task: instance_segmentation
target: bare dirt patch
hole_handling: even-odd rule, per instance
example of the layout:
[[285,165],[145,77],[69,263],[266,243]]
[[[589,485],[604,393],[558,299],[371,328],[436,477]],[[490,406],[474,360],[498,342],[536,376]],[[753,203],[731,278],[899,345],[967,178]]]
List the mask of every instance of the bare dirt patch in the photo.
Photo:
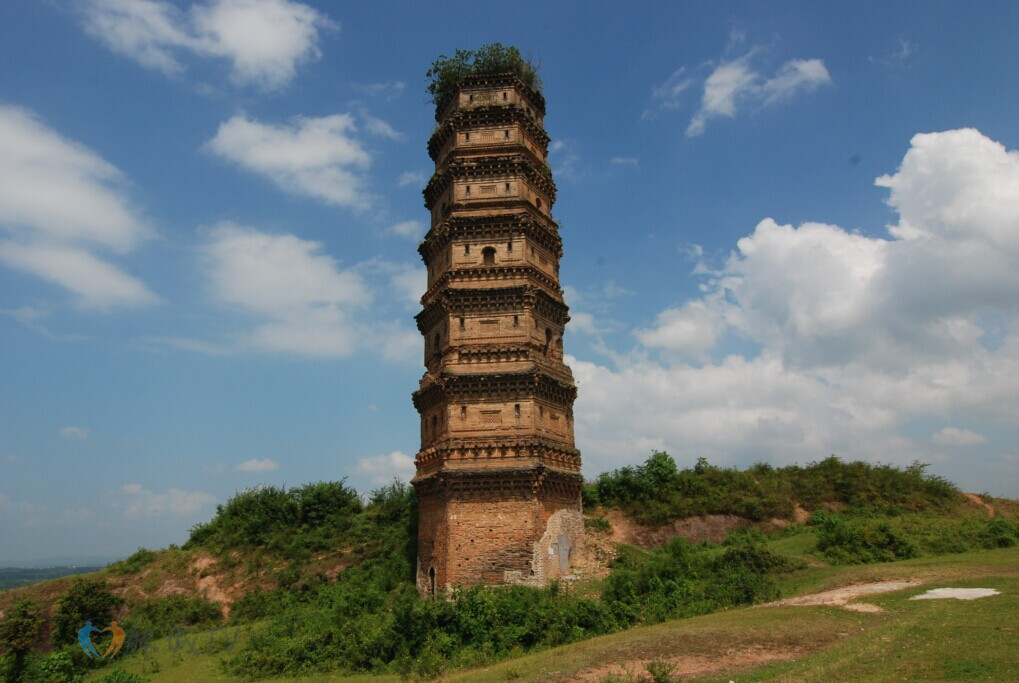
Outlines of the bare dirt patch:
[[840,607],[851,611],[862,612],[879,612],[883,611],[879,606],[868,603],[858,603],[850,602],[857,598],[878,593],[897,591],[919,586],[922,582],[912,579],[901,581],[887,581],[852,585],[818,593],[790,598],[760,605],[759,607],[790,606],[819,606],[823,605]]
[[619,510],[609,510],[604,514],[612,526],[611,541],[644,547],[659,546],[678,536],[685,538],[692,543],[698,543],[705,540],[716,543],[722,541],[726,535],[736,529],[751,526],[751,522],[744,518],[732,515],[711,515],[681,519],[658,527],[640,525]]
[[[753,646],[745,649],[733,649],[714,655],[681,655],[661,657],[654,661],[663,661],[674,668],[672,676],[679,679],[747,669],[778,661],[789,661],[801,656],[805,651],[798,648],[781,649]],[[646,666],[650,660],[629,660],[621,663],[582,670],[564,680],[591,682],[601,681],[610,675],[639,679],[647,674]]]
[[964,493],[963,495],[973,503],[986,509],[989,518],[994,518],[996,513],[994,507],[983,500],[978,494],[972,493]]
[[971,600],[992,596],[1000,594],[999,590],[986,588],[939,588],[937,589],[931,589],[922,594],[911,597],[910,600],[952,599]]

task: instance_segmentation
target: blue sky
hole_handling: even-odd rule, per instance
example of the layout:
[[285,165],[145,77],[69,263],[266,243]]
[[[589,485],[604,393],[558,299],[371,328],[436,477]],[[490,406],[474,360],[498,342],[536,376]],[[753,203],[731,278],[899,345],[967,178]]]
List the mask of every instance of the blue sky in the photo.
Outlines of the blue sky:
[[575,429],[588,477],[667,448],[684,466],[702,456],[719,465],[806,462],[829,455],[906,465],[917,459],[969,490],[1019,497],[1019,155],[1016,8],[1012,3],[668,3],[627,6],[621,3],[334,3],[279,0],[85,0],[78,2],[11,0],[0,9],[0,563],[66,555],[117,555],[186,540],[187,529],[240,488],[346,478],[362,491],[412,471],[418,421],[409,397],[424,369],[413,317],[425,278],[415,247],[428,219],[420,192],[432,169],[425,145],[434,123],[423,74],[437,55],[496,41],[515,45],[541,65],[565,254],[560,272],[572,314],[565,347],[579,385]]

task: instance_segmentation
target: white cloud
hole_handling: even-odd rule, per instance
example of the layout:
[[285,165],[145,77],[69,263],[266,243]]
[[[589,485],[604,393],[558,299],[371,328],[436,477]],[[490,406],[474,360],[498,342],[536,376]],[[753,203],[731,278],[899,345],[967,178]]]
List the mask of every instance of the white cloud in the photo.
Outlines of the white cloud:
[[231,78],[238,84],[251,84],[266,90],[282,88],[294,78],[298,64],[320,58],[320,31],[337,27],[325,15],[304,4],[287,0],[215,0],[193,5],[186,13],[161,0],[92,0],[83,5],[86,31],[103,42],[113,51],[128,56],[146,67],[156,69],[168,75],[179,75],[186,70],[179,57],[186,53],[205,58],[220,58],[229,62]]
[[279,465],[277,462],[268,458],[261,459],[249,459],[237,465],[235,469],[242,472],[264,472],[278,469]]
[[981,444],[986,442],[988,438],[983,435],[970,430],[953,427],[944,427],[932,436],[932,442],[939,445],[948,446],[964,446]]
[[366,181],[362,174],[371,164],[371,158],[354,135],[356,128],[353,118],[346,113],[319,118],[296,117],[290,125],[276,126],[251,120],[239,114],[221,124],[215,137],[206,144],[207,149],[245,169],[267,177],[284,191],[314,198],[327,203],[359,209],[369,208],[372,200],[366,190]]
[[89,429],[73,426],[67,426],[60,428],[59,433],[61,437],[71,440],[87,440],[89,437]]
[[574,183],[580,180],[583,175],[583,171],[581,167],[581,157],[578,145],[572,141],[559,139],[551,143],[549,147],[549,162],[553,167],[555,175],[560,178]]
[[791,60],[785,63],[776,75],[764,82],[761,89],[765,105],[774,104],[790,98],[801,92],[809,92],[815,90],[820,86],[831,82],[830,76],[822,60],[818,59],[808,60]]
[[612,164],[622,166],[627,166],[635,168],[638,167],[639,163],[638,159],[634,157],[620,157],[612,157],[610,161]]
[[243,345],[254,350],[326,357],[348,355],[358,346],[359,328],[350,319],[351,310],[370,304],[372,296],[359,275],[349,270],[341,270],[335,260],[323,252],[321,243],[304,240],[293,235],[273,235],[226,223],[212,229],[205,253],[213,294],[218,302],[262,319],[261,323],[245,335]]
[[392,101],[400,98],[406,87],[406,83],[399,81],[391,81],[384,83],[358,84],[352,84],[353,88],[370,96],[381,98],[386,101]]
[[414,476],[415,472],[414,458],[399,451],[394,451],[387,455],[379,455],[367,457],[360,460],[356,467],[357,473],[371,476],[371,484],[375,486],[381,486],[392,482],[394,478],[407,482]]
[[714,347],[725,328],[724,318],[718,312],[701,301],[689,301],[679,308],[667,309],[659,314],[653,328],[636,330],[635,334],[643,346],[663,349],[689,357],[702,358],[706,351]]
[[123,505],[125,518],[134,518],[142,516],[177,515],[191,515],[216,503],[216,498],[208,493],[171,488],[164,493],[157,494],[136,483],[130,483],[122,485],[121,490],[124,497]]
[[393,128],[390,124],[362,109],[360,115],[364,123],[365,130],[370,134],[392,140],[399,140],[403,139],[403,134]]
[[405,171],[397,178],[397,185],[400,187],[404,187],[412,185],[423,185],[427,179],[427,175],[423,172],[411,171]]
[[764,78],[751,64],[758,51],[754,50],[737,59],[721,62],[706,79],[699,109],[693,117],[686,131],[687,136],[693,137],[703,133],[709,120],[719,117],[734,118],[742,106],[769,106],[790,99],[798,93],[812,91],[825,84],[831,83],[831,79],[822,59],[795,59],[786,62],[772,78]]
[[653,106],[645,110],[642,115],[642,119],[653,118],[659,110],[670,109],[676,109],[681,105],[683,94],[694,83],[694,79],[689,76],[685,67],[680,67],[665,81],[652,89],[651,98]]
[[427,286],[427,272],[425,268],[408,264],[404,264],[396,267],[391,279],[392,285],[404,301],[417,305]]
[[[617,466],[623,453],[633,461],[646,455],[632,450],[639,439],[659,440],[683,459],[703,456],[733,465],[765,459],[776,463],[817,459],[831,453],[897,463],[935,460],[966,485],[987,487],[996,480],[985,463],[953,461],[933,446],[976,444],[987,437],[955,427],[944,428],[928,440],[909,436],[908,424],[953,416],[961,420],[1012,425],[1019,410],[1019,286],[1019,172],[1019,156],[972,130],[916,135],[898,171],[877,181],[891,190],[889,203],[900,213],[887,238],[870,237],[824,223],[805,223],[796,228],[764,218],[718,271],[706,273],[705,296],[680,303],[661,313],[653,326],[635,332],[643,347],[617,359],[615,368],[571,360],[580,390],[576,409],[578,442],[592,471]],[[996,327],[994,344],[986,343],[990,325]],[[689,364],[683,356],[703,358],[701,365]]]
[[81,307],[100,309],[153,304],[158,299],[142,282],[96,255],[95,250],[122,254],[130,252],[151,233],[131,205],[124,188],[125,180],[119,171],[92,151],[77,143],[65,139],[47,127],[30,112],[21,108],[0,105],[0,229],[7,233],[9,239],[0,239],[0,262],[66,288],[73,294]]
[[389,228],[386,232],[410,239],[416,242],[422,238],[427,228],[423,222],[416,220],[409,220],[396,223]]

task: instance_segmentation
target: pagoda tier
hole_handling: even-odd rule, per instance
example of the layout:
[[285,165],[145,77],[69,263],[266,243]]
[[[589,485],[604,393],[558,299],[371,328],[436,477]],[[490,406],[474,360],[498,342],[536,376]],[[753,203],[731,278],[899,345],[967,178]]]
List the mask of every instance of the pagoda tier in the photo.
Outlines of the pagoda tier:
[[416,323],[423,337],[426,371],[412,400],[421,417],[421,448],[417,456],[414,483],[420,498],[418,587],[425,595],[472,583],[525,583],[539,585],[569,573],[570,561],[582,538],[580,454],[574,446],[573,411],[576,389],[572,374],[563,361],[563,335],[569,316],[558,277],[563,245],[551,209],[558,195],[547,160],[549,137],[543,128],[544,98],[511,73],[466,77],[455,94],[437,106],[438,125],[427,146],[436,170],[423,192],[426,207],[431,213],[431,226],[418,250],[429,274]]

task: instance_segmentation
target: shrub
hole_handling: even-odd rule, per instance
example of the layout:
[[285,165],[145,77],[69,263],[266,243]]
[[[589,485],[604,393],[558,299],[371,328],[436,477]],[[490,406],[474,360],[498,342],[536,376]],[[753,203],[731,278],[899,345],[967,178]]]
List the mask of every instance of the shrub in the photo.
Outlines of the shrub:
[[919,555],[919,551],[915,544],[893,528],[887,521],[861,520],[848,520],[840,515],[820,510],[813,513],[807,523],[817,532],[817,549],[829,559],[838,564],[853,564],[892,561],[902,559],[908,559]]
[[959,504],[960,495],[955,487],[941,478],[927,474],[925,464],[915,463],[904,470],[891,466],[856,462],[846,463],[835,456],[801,467],[795,465],[777,469],[761,462],[744,471],[714,467],[701,457],[692,468],[679,470],[671,457],[663,452],[656,452],[642,465],[625,467],[601,475],[592,483],[585,485],[582,493],[584,505],[590,510],[599,505],[614,506],[626,511],[640,523],[658,525],[678,518],[711,514],[731,514],[757,521],[773,518],[792,518],[797,503],[813,510],[832,503],[854,511],[897,512],[903,510],[948,509]]
[[218,603],[202,598],[192,598],[181,595],[173,595],[165,597],[148,599],[133,607],[130,613],[122,624],[123,628],[134,627],[157,638],[171,634],[179,627],[185,628],[213,626],[222,623],[222,614]]
[[139,548],[136,552],[124,559],[114,563],[109,566],[109,570],[114,574],[121,575],[136,573],[156,559],[156,552],[143,548]]
[[435,60],[426,74],[426,78],[430,79],[426,89],[431,96],[434,104],[438,105],[454,94],[463,80],[472,75],[506,72],[513,72],[527,85],[537,91],[542,90],[542,84],[535,65],[523,58],[518,49],[512,46],[504,46],[498,42],[482,46],[476,50],[467,50],[457,49],[453,57],[442,55]]
[[76,643],[78,630],[88,621],[100,629],[112,620],[116,611],[124,601],[113,594],[106,580],[102,578],[93,579],[85,577],[75,577],[67,591],[57,602],[53,616],[51,640],[54,648],[58,648]]
[[43,621],[38,605],[32,600],[24,600],[17,603],[4,617],[0,624],[0,648],[6,655],[0,669],[3,679],[15,683],[24,679],[28,658],[40,637]]

